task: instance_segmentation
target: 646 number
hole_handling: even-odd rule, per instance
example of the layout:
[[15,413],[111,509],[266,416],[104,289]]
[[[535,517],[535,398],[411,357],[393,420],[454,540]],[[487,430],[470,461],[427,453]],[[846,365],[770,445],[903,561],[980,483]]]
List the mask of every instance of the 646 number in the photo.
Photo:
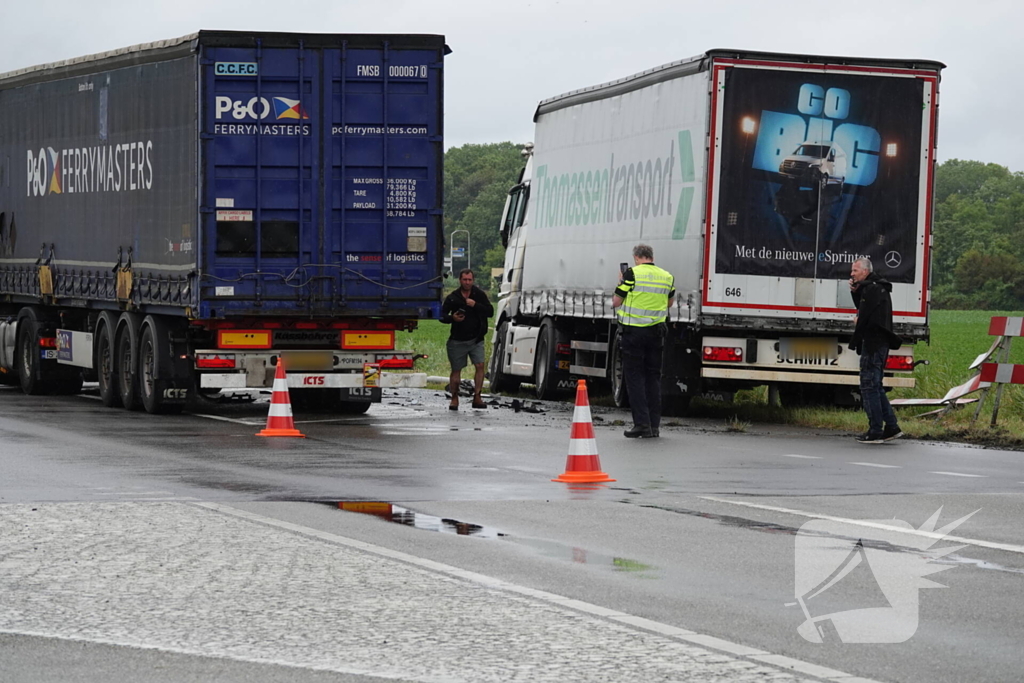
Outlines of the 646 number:
[[742,297],[741,287],[725,287],[725,297]]

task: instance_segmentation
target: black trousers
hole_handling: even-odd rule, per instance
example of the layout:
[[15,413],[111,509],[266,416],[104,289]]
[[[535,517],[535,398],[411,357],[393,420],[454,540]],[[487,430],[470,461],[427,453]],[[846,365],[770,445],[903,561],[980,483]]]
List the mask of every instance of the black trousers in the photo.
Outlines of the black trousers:
[[655,430],[660,429],[661,409],[661,390],[662,362],[665,338],[668,329],[663,323],[648,327],[620,326],[622,362],[625,381],[634,424],[640,427],[649,427]]

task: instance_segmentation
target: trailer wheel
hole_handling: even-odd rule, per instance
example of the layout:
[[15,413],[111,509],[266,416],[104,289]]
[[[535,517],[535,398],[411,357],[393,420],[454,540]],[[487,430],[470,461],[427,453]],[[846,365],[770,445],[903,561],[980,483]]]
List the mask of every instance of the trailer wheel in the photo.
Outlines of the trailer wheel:
[[168,399],[167,391],[170,387],[166,379],[161,378],[160,367],[161,359],[168,357],[170,350],[165,343],[160,343],[166,338],[168,331],[165,325],[156,317],[148,317],[140,340],[138,364],[139,371],[138,386],[142,404],[146,411],[151,414],[181,413],[185,403],[177,395],[172,399]]
[[535,394],[538,399],[551,399],[555,397],[556,393],[552,380],[552,370],[555,360],[554,353],[555,349],[553,325],[547,320],[542,323],[539,333],[534,368]]
[[38,395],[47,393],[51,388],[49,383],[39,378],[41,360],[38,342],[38,325],[36,321],[28,316],[20,319],[16,349],[16,355],[19,383],[23,392],[29,395]]
[[105,407],[121,407],[121,399],[118,386],[115,357],[115,336],[117,317],[107,311],[100,314],[95,330],[96,350],[95,364],[101,401]]
[[142,406],[140,398],[138,371],[138,351],[139,323],[137,314],[125,313],[121,317],[116,339],[115,354],[115,364],[117,376],[117,387],[123,406],[129,410],[139,410]]
[[623,371],[621,345],[621,336],[617,327],[613,334],[609,359],[609,374],[611,382],[612,395],[615,406],[623,409],[629,407],[628,395]]
[[488,374],[491,393],[514,392],[519,389],[521,381],[500,371],[507,351],[506,337],[508,329],[508,321],[502,321],[498,328],[496,340],[492,354]]

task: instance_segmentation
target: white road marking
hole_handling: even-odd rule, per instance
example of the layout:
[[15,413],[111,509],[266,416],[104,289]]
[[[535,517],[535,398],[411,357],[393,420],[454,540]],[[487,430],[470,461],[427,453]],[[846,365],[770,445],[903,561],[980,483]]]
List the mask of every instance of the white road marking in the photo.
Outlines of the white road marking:
[[758,649],[585,602],[534,589],[384,547],[264,516],[217,503],[201,502],[194,505],[246,520],[353,548],[455,577],[493,589],[507,591],[575,610],[678,640],[781,668],[787,671],[811,676],[838,683],[878,683],[870,679],[853,677],[851,674]]
[[261,420],[257,423],[252,422],[253,418],[247,419],[240,419],[206,414],[188,413],[191,415],[208,419],[229,422],[240,424],[247,426],[254,427],[258,426],[265,421]]
[[962,477],[979,478],[987,478],[986,475],[982,475],[961,473],[940,471],[933,471],[932,474],[936,474],[941,475]]
[[881,468],[901,468],[901,466],[885,464],[876,463],[860,462],[849,462],[848,464],[861,466]]
[[863,520],[851,519],[774,506],[760,504],[743,501],[707,496],[702,496],[701,499],[728,504],[816,519],[820,519],[887,531],[907,534],[958,543],[964,543],[975,546],[1024,554],[1024,546],[980,540],[950,535],[946,535],[915,529],[906,529],[898,526]]
[[781,457],[797,458],[802,459],[823,459],[819,456],[814,456],[795,454],[781,454]]
[[172,496],[175,494],[170,491],[106,491],[98,493],[98,495],[107,496],[117,496],[121,495],[142,496],[158,495],[165,496]]

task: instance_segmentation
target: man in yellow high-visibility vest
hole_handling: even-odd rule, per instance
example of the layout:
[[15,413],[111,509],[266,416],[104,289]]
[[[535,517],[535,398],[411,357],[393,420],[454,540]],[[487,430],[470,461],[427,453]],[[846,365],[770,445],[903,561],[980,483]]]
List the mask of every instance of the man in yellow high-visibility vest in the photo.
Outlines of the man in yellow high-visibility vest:
[[634,267],[626,269],[621,275],[619,284],[613,296],[613,308],[617,309],[623,372],[634,424],[623,433],[628,438],[651,438],[660,436],[662,359],[665,338],[667,334],[667,315],[675,297],[674,278],[670,273],[654,264],[653,249],[644,243],[633,248]]

